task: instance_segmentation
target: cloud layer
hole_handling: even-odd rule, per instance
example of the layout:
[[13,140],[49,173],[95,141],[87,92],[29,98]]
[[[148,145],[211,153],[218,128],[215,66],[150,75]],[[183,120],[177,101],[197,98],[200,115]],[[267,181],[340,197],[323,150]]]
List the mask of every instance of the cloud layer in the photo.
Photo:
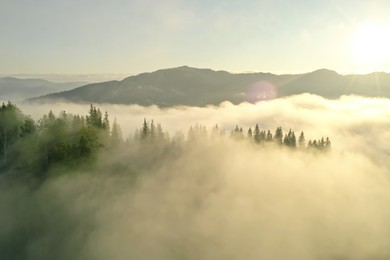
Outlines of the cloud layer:
[[[100,158],[98,170],[92,173],[78,172],[51,179],[33,193],[19,185],[0,184],[0,253],[7,256],[12,247],[7,241],[12,241],[25,259],[385,259],[389,257],[390,228],[389,219],[390,188],[389,175],[390,101],[386,99],[369,99],[350,96],[335,100],[327,100],[317,96],[300,95],[288,98],[236,106],[225,102],[218,107],[196,108],[186,107],[161,110],[155,107],[121,106],[100,106],[118,120],[127,134],[140,127],[144,117],[152,118],[170,132],[186,131],[191,124],[198,123],[210,127],[217,123],[228,131],[236,124],[246,128],[259,122],[262,129],[274,129],[278,126],[298,132],[303,130],[308,138],[331,137],[333,148],[330,153],[320,154],[269,147],[263,147],[227,138],[195,141],[173,151],[157,151],[152,164],[145,164],[135,179],[133,172],[119,174],[110,167],[110,162],[125,158],[131,162],[147,161],[149,154],[132,147],[128,147],[113,155]],[[83,113],[88,110],[88,106],[64,104],[53,106],[21,106],[35,118],[50,108],[57,112],[64,110],[74,113]]]
[[[161,123],[163,128],[172,134],[178,131],[186,133],[191,125],[198,124],[204,125],[209,130],[216,124],[230,132],[237,124],[246,130],[258,123],[261,129],[269,129],[273,132],[279,125],[287,132],[290,128],[297,133],[304,130],[307,139],[329,136],[333,142],[336,151],[361,152],[386,162],[390,155],[390,147],[386,141],[390,139],[390,99],[366,98],[355,96],[344,96],[336,100],[329,100],[318,96],[307,94],[303,94],[290,97],[259,102],[255,104],[243,103],[239,105],[234,105],[228,102],[222,102],[220,106],[198,107],[181,107],[162,109],[153,106],[149,107],[102,104],[98,106],[103,111],[108,111],[111,119],[116,118],[120,125],[126,138],[137,129],[141,128],[144,118]],[[57,104],[35,105],[21,105],[22,110],[36,119],[51,110],[56,114],[62,111],[76,114],[86,114],[89,109],[89,105],[58,103]]]

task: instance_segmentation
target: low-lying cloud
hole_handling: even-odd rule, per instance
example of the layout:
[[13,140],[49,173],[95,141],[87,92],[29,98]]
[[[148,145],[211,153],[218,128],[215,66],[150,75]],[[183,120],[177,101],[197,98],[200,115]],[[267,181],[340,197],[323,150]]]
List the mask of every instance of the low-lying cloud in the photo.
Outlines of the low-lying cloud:
[[[365,153],[378,159],[382,158],[383,162],[390,161],[390,146],[386,140],[390,140],[390,99],[367,98],[356,96],[344,96],[336,100],[329,100],[315,95],[303,94],[290,97],[260,102],[256,104],[243,103],[239,105],[234,105],[229,102],[222,102],[220,106],[198,107],[180,107],[161,109],[155,106],[149,107],[103,104],[97,106],[103,111],[108,111],[111,119],[116,118],[122,128],[125,138],[129,137],[136,129],[141,129],[144,118],[160,123],[165,130],[172,134],[178,131],[186,133],[191,125],[197,124],[204,125],[209,131],[217,123],[220,129],[225,129],[229,133],[237,125],[246,130],[258,123],[261,129],[275,131],[276,127],[281,126],[285,132],[291,129],[297,133],[304,131],[307,139],[313,139],[330,136],[335,150],[340,151]],[[59,103],[55,104],[35,105],[21,105],[22,110],[36,119],[51,110],[56,114],[62,111],[75,114],[87,114],[90,105]]]
[[[108,166],[110,161],[127,157],[131,161],[143,161],[148,154],[135,152],[132,147],[125,148],[110,158],[100,158],[101,167],[94,173],[77,172],[50,179],[33,192],[18,184],[11,185],[3,182],[0,186],[0,255],[22,259],[389,259],[390,255],[390,208],[390,163],[390,100],[346,96],[336,100],[329,100],[307,94],[292,97],[236,106],[226,102],[217,107],[196,108],[188,107],[161,109],[154,107],[103,105],[98,107],[109,112],[111,118],[116,117],[126,135],[141,127],[144,118],[153,119],[170,132],[185,131],[196,122],[209,128],[216,124],[229,131],[237,124],[245,129],[258,123],[262,129],[269,129],[273,132],[278,125],[285,130],[304,131],[307,139],[328,136],[332,139],[332,151],[328,153],[313,153],[275,147],[264,147],[227,138],[195,142],[184,146],[182,150],[158,154],[153,164],[144,167],[135,179],[133,173],[119,174]],[[53,106],[21,105],[22,110],[37,118],[51,109],[56,113],[62,110],[72,113],[85,114],[89,105],[62,104]]]

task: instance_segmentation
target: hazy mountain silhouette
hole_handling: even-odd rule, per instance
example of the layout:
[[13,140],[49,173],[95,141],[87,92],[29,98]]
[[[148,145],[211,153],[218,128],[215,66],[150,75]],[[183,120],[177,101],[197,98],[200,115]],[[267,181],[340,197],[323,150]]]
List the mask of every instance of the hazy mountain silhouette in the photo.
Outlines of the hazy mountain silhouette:
[[179,105],[202,106],[212,104],[216,105],[223,101],[227,100],[235,104],[246,101],[253,102],[260,100],[304,93],[310,93],[320,95],[327,98],[336,98],[342,95],[351,94],[374,97],[390,97],[390,74],[384,73],[375,73],[364,75],[341,75],[334,71],[323,69],[304,74],[290,75],[277,75],[269,73],[248,73],[234,74],[224,71],[216,71],[209,69],[200,69],[184,66],[176,68],[159,70],[151,73],[144,73],[126,78],[121,81],[112,81],[87,85],[68,91],[48,95],[32,99],[29,101],[44,101],[63,100],[75,102],[129,104],[171,106]]
[[11,77],[0,77],[0,100],[9,100],[13,101],[18,100],[23,100],[29,98],[56,92],[68,90],[84,85],[86,83],[80,82],[57,83],[44,80],[40,79],[22,79]]

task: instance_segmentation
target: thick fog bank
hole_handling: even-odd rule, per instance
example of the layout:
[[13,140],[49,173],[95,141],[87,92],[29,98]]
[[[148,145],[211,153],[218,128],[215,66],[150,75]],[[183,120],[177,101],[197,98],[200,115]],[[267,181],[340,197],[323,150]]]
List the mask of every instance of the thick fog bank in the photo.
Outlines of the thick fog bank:
[[29,191],[21,186],[0,186],[0,243],[1,253],[14,259],[272,259],[385,259],[389,257],[390,227],[388,220],[390,216],[390,195],[389,168],[377,164],[362,154],[346,153],[340,155],[336,153],[316,154],[272,147],[266,148],[229,139],[218,141],[194,143],[178,155],[168,155],[157,162],[159,166],[152,172],[146,171],[135,180],[128,174],[107,171],[103,163],[99,171],[91,173],[75,173],[47,180],[37,191]]
[[[137,129],[141,129],[144,118],[162,124],[163,129],[167,131],[173,136],[176,131],[181,131],[186,134],[190,126],[196,124],[204,125],[210,131],[215,124],[228,133],[237,125],[246,130],[258,123],[261,129],[275,131],[276,127],[281,126],[285,133],[291,128],[297,135],[303,130],[307,140],[328,136],[332,139],[333,149],[339,152],[351,152],[364,153],[385,163],[390,161],[390,103],[390,99],[368,98],[353,96],[344,96],[336,100],[328,100],[315,95],[304,94],[295,96],[259,102],[255,104],[243,103],[239,105],[234,105],[228,102],[221,103],[220,106],[201,107],[182,107],[162,109],[155,107],[143,107],[135,105],[128,106],[122,105],[96,105],[103,111],[108,111],[111,118],[116,118],[122,129],[125,139]],[[89,109],[89,105],[60,103],[40,105],[32,105],[20,104],[21,109],[36,119],[51,110],[56,114],[64,110],[69,113],[85,115]]]
[[[217,124],[229,132],[237,124],[245,129],[258,123],[262,129],[274,129],[280,125],[285,130],[304,131],[307,139],[328,136],[332,139],[332,150],[326,154],[274,146],[263,146],[226,137],[190,141],[168,151],[153,150],[141,152],[134,146],[123,147],[116,153],[102,153],[94,172],[77,171],[48,179],[38,189],[32,190],[17,182],[12,182],[0,175],[0,259],[11,259],[184,259],[390,259],[390,167],[389,162],[390,104],[388,99],[369,99],[357,97],[344,97],[333,101],[310,95],[301,95],[288,98],[236,106],[226,103],[218,107],[196,108],[187,107],[162,110],[155,107],[146,108],[135,106],[98,106],[117,119],[127,134],[142,126],[143,118],[153,119],[171,132],[180,130],[186,132],[191,124],[198,123],[210,127]],[[21,106],[22,110],[36,118],[52,109],[55,113],[65,109],[70,113],[85,114],[89,106],[63,104],[54,106]],[[129,163],[129,171],[112,167],[112,162],[126,159]]]

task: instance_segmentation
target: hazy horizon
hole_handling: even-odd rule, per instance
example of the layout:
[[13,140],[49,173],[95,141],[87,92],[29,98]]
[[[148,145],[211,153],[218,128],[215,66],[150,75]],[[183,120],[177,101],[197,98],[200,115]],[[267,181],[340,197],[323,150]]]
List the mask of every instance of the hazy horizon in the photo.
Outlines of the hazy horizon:
[[319,70],[324,69],[334,71],[341,75],[367,75],[373,73],[390,73],[390,71],[380,71],[382,70],[367,72],[339,71],[335,70],[331,68],[318,68],[308,71],[298,71],[281,72],[277,73],[272,71],[230,71],[217,68],[195,67],[187,65],[181,65],[172,67],[164,68],[160,68],[156,70],[149,71],[145,71],[138,73],[92,73],[80,74],[52,73],[32,74],[20,73],[0,74],[0,77],[13,77],[23,79],[41,79],[53,82],[63,83],[64,82],[77,82],[96,83],[115,80],[119,81],[131,76],[134,76],[143,73],[149,73],[154,72],[159,70],[172,69],[181,67],[186,66],[197,69],[210,69],[216,71],[225,71],[232,74],[259,73],[270,73],[275,75],[304,74],[310,73]]
[[384,0],[366,1],[306,1],[214,1],[210,2],[189,0],[169,1],[158,3],[150,1],[122,1],[118,0],[107,2],[43,1],[37,2],[4,0],[0,2],[0,30],[5,34],[0,51],[0,74],[50,74],[54,73],[75,74],[118,73],[129,72],[133,74],[186,64],[195,67],[214,68],[233,72],[254,71],[267,71],[278,74],[307,72],[320,68],[327,68],[342,72],[355,73],[390,70],[389,52],[387,47],[389,43],[390,20],[388,14],[390,3]]

